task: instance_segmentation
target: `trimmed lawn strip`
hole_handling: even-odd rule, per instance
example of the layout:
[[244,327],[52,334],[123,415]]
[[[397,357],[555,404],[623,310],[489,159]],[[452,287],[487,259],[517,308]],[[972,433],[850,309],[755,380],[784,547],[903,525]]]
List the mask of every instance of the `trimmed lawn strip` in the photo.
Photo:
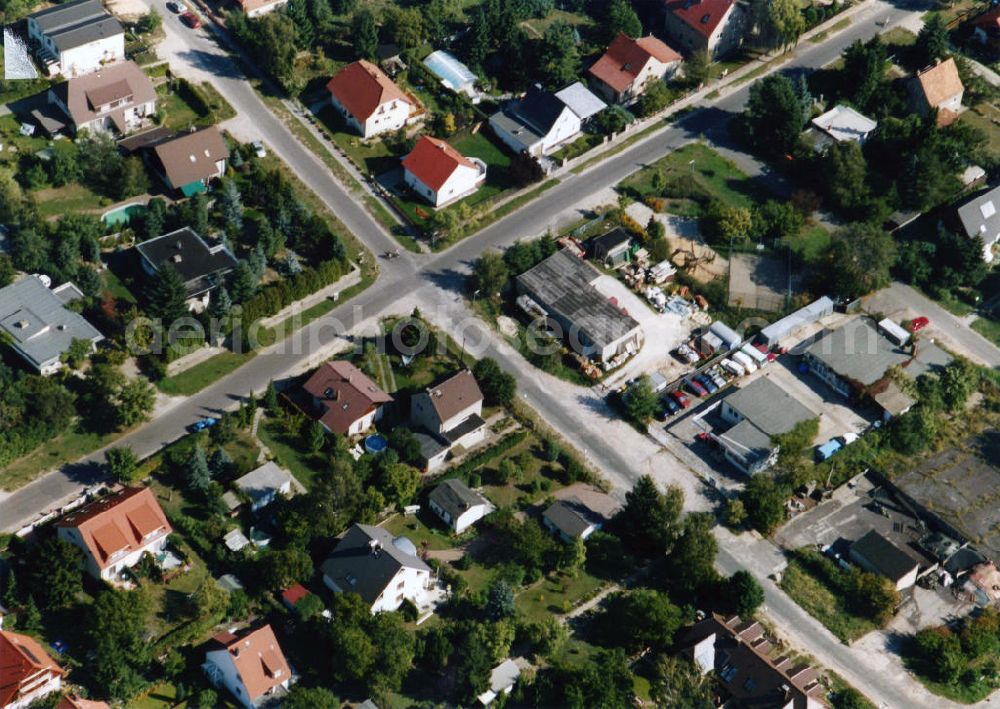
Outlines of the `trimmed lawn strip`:
[[671,116],[663,121],[657,121],[626,139],[617,145],[603,152],[599,155],[571,169],[572,174],[579,174],[585,171],[597,163],[612,156],[616,155],[650,134],[665,127],[665,124],[670,121]]
[[380,526],[388,531],[395,537],[404,536],[409,539],[419,548],[425,548],[431,551],[441,551],[455,548],[460,542],[435,519],[430,519],[431,515],[422,511],[416,515],[410,515],[396,514]]
[[869,620],[855,615],[849,610],[841,597],[827,584],[826,580],[815,575],[797,559],[792,557],[782,575],[780,587],[804,610],[815,618],[844,643],[848,644],[878,627]]
[[533,621],[542,621],[553,615],[564,615],[581,603],[594,596],[607,582],[580,570],[574,578],[560,574],[548,577],[520,592],[515,599],[522,618]]
[[995,345],[1000,347],[1000,321],[983,316],[979,316],[972,322],[970,327]]
[[28,193],[33,196],[36,205],[40,216],[44,218],[60,216],[73,212],[82,212],[111,204],[111,200],[95,193],[86,186],[77,182],[73,182],[60,187],[47,187]]
[[445,248],[485,228],[532,201],[543,193],[559,184],[559,180],[554,178],[544,181],[540,186],[505,203],[501,206],[482,215],[478,218],[472,220],[457,238],[449,240],[447,244],[439,244],[437,251]]
[[27,455],[20,458],[10,464],[0,472],[0,488],[9,491],[15,490],[37,478],[41,473],[56,469],[64,464],[86,456],[106,446],[125,433],[124,431],[104,435],[73,429],[57,436]]
[[161,392],[173,396],[192,396],[211,384],[234,371],[251,359],[256,356],[256,352],[238,354],[231,352],[223,352],[215,356],[171,377],[160,380],[157,385]]

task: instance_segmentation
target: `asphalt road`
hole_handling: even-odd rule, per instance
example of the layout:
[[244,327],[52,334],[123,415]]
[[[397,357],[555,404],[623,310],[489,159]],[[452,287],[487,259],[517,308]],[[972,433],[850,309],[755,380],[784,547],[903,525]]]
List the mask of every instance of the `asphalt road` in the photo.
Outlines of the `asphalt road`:
[[[727,144],[726,121],[745,104],[749,83],[578,176],[572,174],[529,205],[443,253],[431,256],[404,254],[398,259],[381,262],[381,273],[376,285],[270,350],[264,351],[243,367],[121,439],[117,444],[130,446],[141,456],[149,455],[183,435],[194,420],[235,407],[250,390],[259,391],[269,382],[305,368],[353,328],[384,313],[409,310],[419,289],[422,301],[441,302],[443,311],[453,317],[461,307],[463,281],[473,262],[483,251],[537,235],[575,220],[586,197],[607,189],[631,173],[701,135],[721,145]],[[262,138],[329,206],[357,237],[377,254],[397,245],[330,173],[322,162],[305,149],[257,97],[239,68],[204,33],[188,30],[157,0],[153,0],[163,14],[169,42],[178,44],[167,58],[187,64],[206,76],[241,115],[241,128],[258,133],[247,137]],[[899,671],[873,679],[864,672],[865,661],[835,641],[783,595],[768,587],[768,613],[805,648],[815,651],[821,662],[841,673],[866,694],[885,706],[943,706],[948,702],[930,699],[922,688]],[[526,379],[520,391],[544,419],[584,452],[593,464],[605,472],[620,492],[644,472],[618,451],[619,441],[603,441],[600,430],[581,430],[570,409],[579,403],[551,397],[542,382]],[[41,478],[0,501],[0,529],[14,529],[80,491],[81,487],[98,479],[102,452]],[[880,0],[870,0],[848,29],[820,43],[802,43],[780,71],[793,74],[822,66],[837,58],[847,45],[912,18],[926,8],[912,3],[893,6]],[[726,572],[745,566],[764,576],[774,561],[772,545],[752,549],[745,541],[724,541],[718,561]],[[518,355],[502,349],[488,352],[510,371],[525,373],[527,365]],[[780,181],[759,165],[754,173],[780,187]],[[689,495],[690,506],[699,507],[707,499]],[[664,458],[662,465],[682,467],[681,463]]]

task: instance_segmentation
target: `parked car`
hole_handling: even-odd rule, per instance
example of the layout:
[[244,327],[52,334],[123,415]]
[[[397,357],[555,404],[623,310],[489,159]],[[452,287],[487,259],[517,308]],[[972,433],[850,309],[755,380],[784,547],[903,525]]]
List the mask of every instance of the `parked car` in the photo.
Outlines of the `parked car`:
[[213,427],[218,421],[218,419],[211,417],[205,417],[192,424],[190,428],[192,432],[197,432]]
[[708,395],[708,390],[699,382],[692,378],[685,379],[685,384],[689,392],[696,396],[703,397]]
[[706,373],[706,375],[710,377],[719,389],[726,387],[727,381],[721,370],[716,367]]
[[926,328],[929,324],[929,319],[924,316],[920,316],[911,320],[909,327],[911,333],[915,333]]
[[197,29],[201,27],[202,23],[199,17],[190,11],[187,11],[180,15],[180,19],[184,24],[193,29]]
[[664,408],[669,411],[670,415],[678,413],[682,408],[675,398],[669,396],[665,396],[662,400]]
[[708,392],[710,394],[714,394],[719,388],[716,384],[710,377],[703,373],[694,377],[694,380],[701,384]]
[[690,399],[682,392],[680,390],[676,390],[672,392],[671,391],[670,395],[683,410],[689,407],[691,403]]
[[166,2],[166,6],[168,10],[176,14],[181,14],[184,10],[182,5],[176,2]]
[[255,154],[258,158],[263,158],[267,156],[267,151],[262,141],[258,140],[251,143],[251,144]]

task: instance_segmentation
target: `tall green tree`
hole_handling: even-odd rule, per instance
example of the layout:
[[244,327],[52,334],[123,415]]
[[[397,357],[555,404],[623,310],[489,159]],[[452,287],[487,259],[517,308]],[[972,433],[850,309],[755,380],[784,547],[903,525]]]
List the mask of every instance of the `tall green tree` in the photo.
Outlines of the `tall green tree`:
[[352,36],[354,47],[359,58],[366,59],[374,59],[379,42],[377,25],[374,14],[366,8],[355,16],[352,28]]
[[802,105],[795,86],[790,79],[781,74],[772,74],[751,85],[748,103],[743,115],[745,127],[752,144],[771,156],[781,156],[792,150],[797,141],[807,117],[803,112]]
[[502,256],[494,251],[487,251],[480,256],[474,267],[473,282],[475,290],[480,291],[479,297],[493,298],[505,289],[508,284],[510,275]]
[[149,664],[152,646],[146,639],[146,626],[150,605],[149,597],[142,589],[131,591],[107,590],[99,593],[86,618],[89,651],[94,655],[92,678],[103,695],[115,699],[125,699],[135,694],[145,683],[143,674]]
[[149,279],[145,292],[147,302],[146,310],[151,317],[160,318],[165,328],[175,321],[188,316],[189,312],[186,303],[187,293],[185,283],[173,264],[167,263],[161,266],[155,278]]
[[913,48],[915,64],[919,67],[928,66],[940,60],[946,59],[950,53],[950,44],[947,27],[940,13],[933,12],[918,33],[917,40]]
[[646,425],[660,407],[659,398],[653,388],[649,375],[643,375],[629,387],[622,396],[622,402],[626,415],[630,421],[638,425]]
[[873,39],[866,43],[857,40],[845,49],[843,56],[844,65],[841,74],[841,90],[843,95],[864,112],[873,107],[873,100],[878,96],[885,81],[885,77],[888,66],[888,53],[878,34]]
[[714,567],[718,544],[712,531],[715,523],[714,516],[704,512],[691,512],[684,518],[681,528],[681,533],[668,553],[665,573],[667,584],[672,588],[679,589],[687,593],[697,593],[715,583],[719,577]]
[[204,449],[200,444],[196,444],[187,461],[184,470],[185,480],[189,488],[199,493],[206,492],[211,482],[211,473]]
[[32,592],[45,610],[68,606],[75,601],[78,594],[82,589],[82,568],[83,558],[79,549],[71,543],[52,537],[42,543],[33,556],[30,575]]
[[122,482],[131,482],[139,463],[138,458],[130,446],[116,446],[107,450],[105,454],[106,462],[106,466],[110,475],[116,480]]
[[119,428],[127,428],[148,420],[154,408],[156,397],[154,388],[147,380],[138,378],[126,382],[118,391],[115,403],[116,419]]
[[671,646],[675,633],[685,621],[680,608],[673,604],[667,595],[651,589],[638,589],[614,594],[604,604],[604,610],[595,620],[594,636],[601,645],[622,648],[631,653],[650,647],[661,651]]
[[891,236],[878,226],[865,223],[855,223],[839,229],[832,235],[830,247],[826,257],[826,272],[832,292],[847,297],[859,297],[887,286],[891,280],[890,271],[896,260],[896,246]]
[[579,71],[580,58],[577,46],[577,36],[575,28],[565,21],[558,20],[549,25],[542,38],[539,53],[539,67],[542,75],[549,86],[555,88],[561,88],[575,79]]
[[829,198],[834,207],[855,214],[864,209],[870,198],[870,190],[867,183],[868,165],[859,144],[853,141],[836,142],[828,148],[821,162],[823,180],[827,188]]
[[786,520],[785,503],[790,493],[785,487],[776,483],[773,477],[766,475],[755,475],[749,481],[742,494],[742,499],[745,507],[748,521],[755,529],[765,535],[769,535]]
[[609,41],[614,39],[619,33],[623,33],[632,38],[639,38],[643,31],[642,24],[637,14],[628,0],[610,0],[607,7],[604,26]]
[[614,525],[622,538],[631,549],[640,554],[651,556],[664,553],[673,543],[678,531],[678,523],[683,505],[684,498],[683,491],[677,486],[670,486],[664,494],[660,492],[651,476],[645,475],[638,479],[632,489],[626,493],[626,503],[614,520]]
[[710,677],[703,676],[694,663],[685,657],[663,655],[656,659],[653,668],[653,678],[651,682],[650,693],[657,706],[664,707],[684,707],[684,709],[714,709],[716,692]]

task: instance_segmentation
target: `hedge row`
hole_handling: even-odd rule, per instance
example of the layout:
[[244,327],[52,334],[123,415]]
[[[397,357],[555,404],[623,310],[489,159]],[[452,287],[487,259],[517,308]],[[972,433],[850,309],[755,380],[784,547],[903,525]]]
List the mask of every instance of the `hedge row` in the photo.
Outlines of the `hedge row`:
[[338,260],[332,259],[323,262],[314,268],[306,268],[301,272],[263,287],[257,294],[242,304],[244,322],[251,322],[274,315],[289,305],[337,281],[345,271],[345,264]]
[[458,477],[468,481],[469,475],[504,453],[521,443],[529,434],[525,431],[517,431],[507,435],[494,445],[470,457],[447,473],[442,479]]
[[181,78],[176,80],[176,92],[199,116],[204,117],[212,115],[213,110],[201,90],[185,78]]

